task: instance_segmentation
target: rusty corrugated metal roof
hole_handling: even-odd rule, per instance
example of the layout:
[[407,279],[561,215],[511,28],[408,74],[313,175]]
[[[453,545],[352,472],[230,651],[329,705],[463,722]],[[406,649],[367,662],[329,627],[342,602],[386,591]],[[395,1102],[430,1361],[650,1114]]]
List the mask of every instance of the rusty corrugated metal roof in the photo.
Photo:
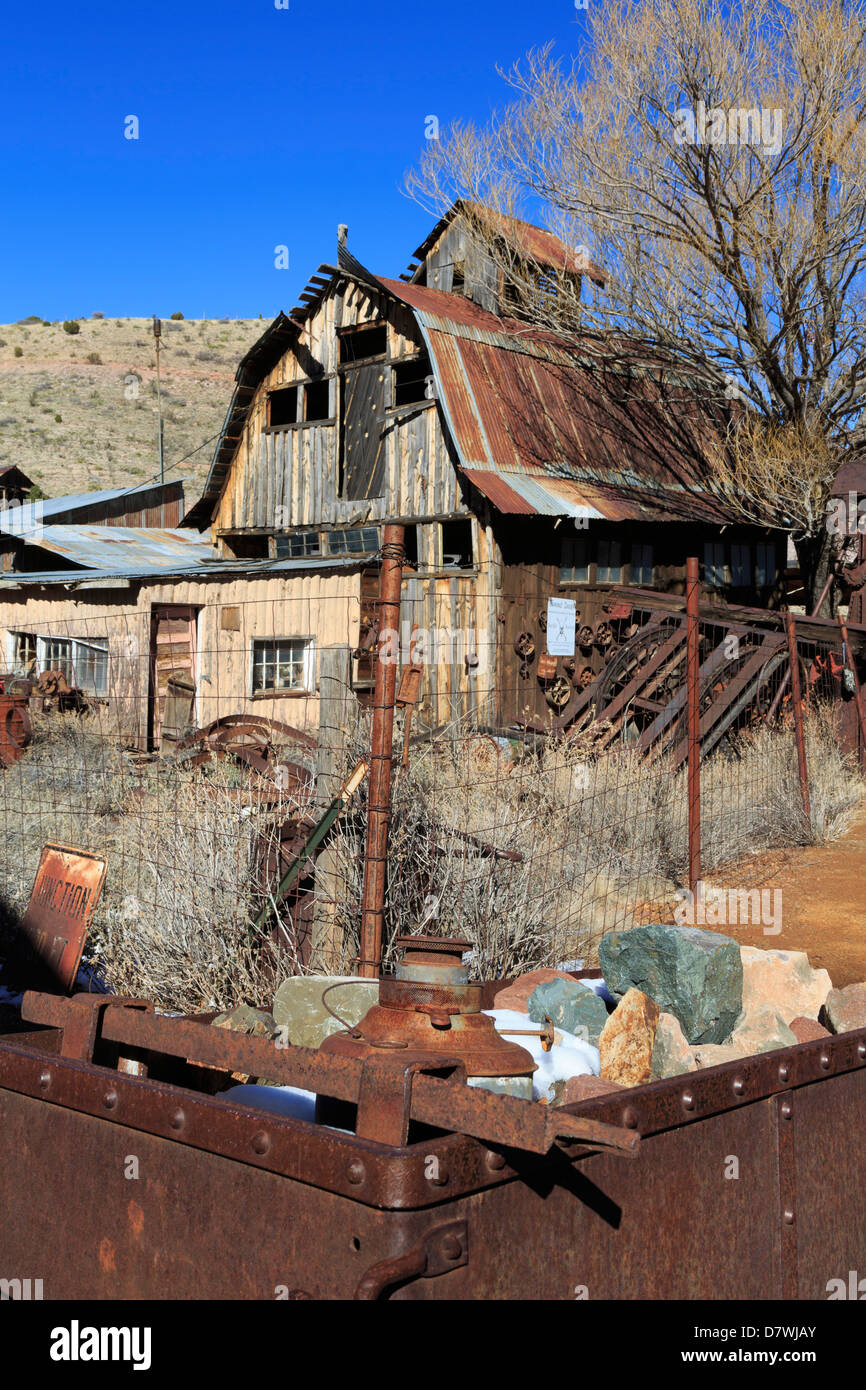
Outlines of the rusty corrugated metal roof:
[[735,517],[711,489],[708,453],[723,447],[726,417],[716,388],[704,377],[633,343],[612,345],[589,337],[568,339],[515,320],[497,318],[466,299],[424,287],[382,278],[381,285],[414,309],[429,349],[441,403],[465,473],[500,511],[629,519],[731,521]]
[[145,569],[154,570],[176,566],[179,562],[187,565],[206,564],[218,558],[213,548],[185,530],[57,524],[13,532],[24,545],[62,557],[71,563],[86,569],[107,570],[117,573]]

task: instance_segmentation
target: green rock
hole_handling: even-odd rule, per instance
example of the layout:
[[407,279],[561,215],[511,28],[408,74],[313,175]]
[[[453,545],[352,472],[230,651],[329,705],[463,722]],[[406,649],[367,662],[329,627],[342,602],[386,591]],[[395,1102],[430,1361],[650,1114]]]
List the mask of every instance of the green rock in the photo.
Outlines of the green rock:
[[608,1011],[603,1001],[594,991],[574,980],[556,979],[540,984],[529,997],[527,1006],[530,1019],[541,1024],[548,1015],[555,1027],[573,1034],[582,1040],[597,1047],[599,1037],[608,1019]]
[[344,1031],[343,1025],[330,1015],[322,1002],[322,993],[332,985],[340,985],[327,995],[326,1004],[347,1024],[354,1026],[378,1000],[378,981],[356,977],[338,977],[317,975],[288,977],[279,987],[274,998],[273,1014],[283,1042],[302,1047],[317,1048],[332,1033]]
[[742,1010],[743,988],[743,967],[738,943],[727,936],[698,928],[651,924],[620,933],[608,933],[601,941],[598,954],[605,981],[611,991],[622,996],[631,988],[638,988],[656,1002],[662,1011],[674,1015],[679,1021],[689,1044],[721,1044],[729,1038]]

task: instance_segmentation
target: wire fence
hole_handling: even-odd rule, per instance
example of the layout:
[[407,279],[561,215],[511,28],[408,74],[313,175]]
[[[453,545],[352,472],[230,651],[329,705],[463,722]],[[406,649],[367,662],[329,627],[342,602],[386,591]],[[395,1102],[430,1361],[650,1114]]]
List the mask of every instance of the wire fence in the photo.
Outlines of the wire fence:
[[[408,593],[396,636],[378,630],[374,595],[344,578],[294,597],[99,608],[64,599],[4,616],[7,647],[0,782],[0,884],[8,933],[27,903],[42,845],[57,842],[105,855],[109,873],[87,946],[89,965],[112,991],[151,997],[164,1008],[193,1011],[263,1000],[288,972],[355,973],[359,955],[375,681],[381,660],[397,666],[383,959],[388,966],[394,937],[421,930],[468,940],[474,975],[491,979],[539,966],[593,965],[602,935],[648,921],[702,922],[689,872],[686,614],[620,604],[589,632],[570,609],[573,655],[550,653],[554,635],[505,625],[424,627],[428,599]],[[835,835],[864,793],[856,761],[843,751],[839,720],[850,693],[838,641],[797,638],[800,705],[793,695],[788,647],[781,622],[735,622],[722,613],[699,620],[698,706],[701,732],[701,874],[747,888],[760,880],[763,854]],[[802,711],[810,805],[804,808],[795,730]],[[548,594],[526,592],[525,612],[544,613]],[[497,612],[494,595],[476,597],[476,611]]]

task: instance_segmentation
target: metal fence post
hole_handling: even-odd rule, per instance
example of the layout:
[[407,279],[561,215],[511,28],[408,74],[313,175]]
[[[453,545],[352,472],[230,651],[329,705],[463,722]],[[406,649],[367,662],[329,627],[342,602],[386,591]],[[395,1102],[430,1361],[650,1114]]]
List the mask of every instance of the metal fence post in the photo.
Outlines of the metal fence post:
[[794,722],[799,774],[804,813],[807,823],[811,826],[811,813],[806,756],[800,672],[794,619],[790,609],[786,609],[784,614],[788,646]]
[[852,655],[846,621],[839,613],[837,619],[839,625],[843,646],[843,660],[846,667],[851,673],[853,680],[853,687],[860,732],[860,745],[858,763],[862,768],[866,754],[866,713],[864,707],[861,687],[854,659]]
[[700,591],[699,562],[697,557],[688,557],[686,570],[687,622],[687,673],[688,797],[689,888],[693,895],[697,895],[701,872],[700,781],[699,670],[700,663],[699,642]]
[[392,745],[399,646],[401,586],[404,555],[404,526],[388,524],[385,529],[380,576],[379,622],[372,725],[368,813],[358,971],[362,977],[376,978],[379,972],[382,950],[388,838],[391,809]]

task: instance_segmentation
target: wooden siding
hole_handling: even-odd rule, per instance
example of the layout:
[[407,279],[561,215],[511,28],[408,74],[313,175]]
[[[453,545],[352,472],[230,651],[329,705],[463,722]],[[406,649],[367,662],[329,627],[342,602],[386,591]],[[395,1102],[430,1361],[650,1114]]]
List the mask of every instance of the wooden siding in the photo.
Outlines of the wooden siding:
[[[424,402],[397,410],[389,409],[390,394],[386,395],[384,423],[384,483],[382,496],[362,502],[339,496],[340,395],[337,376],[339,345],[337,329],[367,323],[381,317],[387,320],[390,361],[416,355],[424,348],[410,310],[352,284],[340,292],[332,291],[309,322],[298,346],[288,351],[258,388],[214,518],[215,533],[252,528],[287,529],[311,525],[336,526],[396,516],[468,514],[438,404]],[[331,418],[327,422],[267,429],[267,394],[278,388],[321,377],[322,373],[331,376]]]
[[[107,709],[97,711],[95,728],[105,718],[130,746],[145,747],[147,728],[151,613],[154,606],[188,604],[197,609],[196,720],[199,725],[231,713],[252,712],[315,732],[318,722],[318,697],[315,691],[309,696],[251,696],[251,652],[253,639],[273,637],[315,637],[317,647],[358,644],[360,609],[360,574],[348,573],[335,576],[264,577],[255,580],[169,581],[141,586],[138,592],[49,597],[26,590],[17,595],[0,594],[0,640],[3,644],[2,665],[8,668],[11,651],[10,633],[21,631],[66,638],[108,637],[110,698]],[[226,628],[222,623],[223,608],[237,609],[237,629]]]

